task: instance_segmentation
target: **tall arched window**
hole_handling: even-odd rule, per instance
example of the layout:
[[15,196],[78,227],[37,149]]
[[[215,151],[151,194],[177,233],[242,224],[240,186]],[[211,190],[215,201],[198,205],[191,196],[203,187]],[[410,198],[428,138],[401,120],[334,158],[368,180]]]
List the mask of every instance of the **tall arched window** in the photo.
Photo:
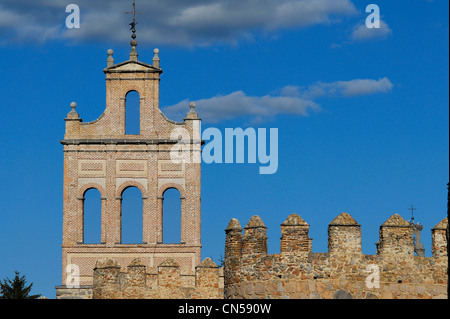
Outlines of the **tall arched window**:
[[125,107],[125,134],[130,135],[140,135],[140,97],[138,92],[134,91],[129,91],[126,96]]
[[143,205],[142,194],[139,188],[135,187],[128,187],[123,191],[122,196],[121,219],[121,243],[126,244],[137,244],[143,242]]
[[101,205],[102,207],[101,199],[101,195],[99,191],[95,188],[91,188],[86,191],[84,195],[83,212],[83,225],[84,235],[83,242],[87,244],[97,244],[101,243]]
[[177,189],[173,188],[169,188],[164,192],[163,197],[163,212],[162,216],[163,222],[163,243],[181,243],[181,204],[180,193]]

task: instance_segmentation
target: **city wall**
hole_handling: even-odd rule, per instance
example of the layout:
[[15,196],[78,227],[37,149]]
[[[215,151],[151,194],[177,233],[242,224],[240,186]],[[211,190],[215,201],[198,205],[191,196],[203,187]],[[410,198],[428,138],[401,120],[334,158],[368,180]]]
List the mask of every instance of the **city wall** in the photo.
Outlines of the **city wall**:
[[366,255],[361,253],[361,227],[348,213],[342,213],[329,224],[328,233],[328,253],[313,253],[309,234],[309,225],[299,215],[291,214],[281,225],[280,254],[267,254],[267,245],[266,227],[259,216],[253,216],[245,227],[243,233],[238,219],[231,219],[226,231],[224,270],[224,299],[256,298],[335,299],[400,299],[415,298],[420,299],[447,298],[447,248],[446,231],[448,220],[444,219],[432,229],[432,257],[417,257],[414,252],[415,247],[412,224],[396,214],[381,225],[376,255]]

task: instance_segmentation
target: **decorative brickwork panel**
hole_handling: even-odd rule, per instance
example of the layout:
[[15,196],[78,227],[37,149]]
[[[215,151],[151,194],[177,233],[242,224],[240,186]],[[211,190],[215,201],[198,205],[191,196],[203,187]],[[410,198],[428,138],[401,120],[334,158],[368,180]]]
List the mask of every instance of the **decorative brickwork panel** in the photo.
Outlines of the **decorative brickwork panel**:
[[147,176],[148,172],[147,167],[147,161],[143,160],[117,160],[116,163],[116,175],[119,176]]
[[104,176],[106,173],[106,161],[92,160],[79,160],[78,165],[78,174],[81,175],[85,175]]
[[170,160],[160,160],[158,163],[158,174],[159,178],[174,178],[182,176],[186,175],[185,174],[185,164],[183,163],[175,163]]

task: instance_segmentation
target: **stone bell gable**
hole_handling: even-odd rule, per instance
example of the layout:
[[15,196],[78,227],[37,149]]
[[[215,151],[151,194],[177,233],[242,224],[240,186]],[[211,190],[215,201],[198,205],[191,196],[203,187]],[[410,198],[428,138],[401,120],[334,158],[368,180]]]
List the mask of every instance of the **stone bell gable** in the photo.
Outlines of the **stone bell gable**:
[[[168,258],[175,260],[180,268],[194,270],[201,260],[201,164],[199,160],[201,151],[200,122],[193,103],[186,105],[186,116],[182,122],[170,121],[159,108],[160,77],[162,73],[158,49],[154,50],[153,65],[139,61],[136,50],[137,40],[131,40],[132,50],[127,61],[115,63],[112,50],[108,50],[107,66],[103,69],[106,83],[106,105],[103,113],[93,122],[84,122],[77,110],[77,104],[73,102],[65,120],[65,134],[61,143],[64,148],[62,269],[62,285],[57,288],[57,297],[61,298],[88,295],[92,292],[93,272],[97,259],[112,258],[122,267],[127,267],[134,258],[139,258],[151,267],[157,267]],[[142,209],[135,213],[142,215],[142,229],[137,229],[143,237],[135,243],[123,242],[122,194],[129,188],[137,188],[142,196]],[[166,231],[163,227],[165,192],[173,188],[179,195],[180,219],[179,242],[166,242]],[[85,225],[85,193],[93,189],[98,190],[102,206],[96,213],[101,220],[98,243],[86,242]],[[132,134],[128,133],[126,120],[129,96],[132,92],[138,94],[138,132]],[[189,147],[177,147],[184,156],[172,158],[174,147],[182,142]],[[79,275],[77,285],[67,279],[73,279],[73,270]]]

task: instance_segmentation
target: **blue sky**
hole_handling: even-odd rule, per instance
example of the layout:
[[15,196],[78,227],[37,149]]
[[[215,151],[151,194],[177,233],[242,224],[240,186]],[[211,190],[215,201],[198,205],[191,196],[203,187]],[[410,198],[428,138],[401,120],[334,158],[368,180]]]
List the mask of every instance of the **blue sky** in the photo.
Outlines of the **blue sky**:
[[[172,120],[181,120],[189,101],[196,101],[199,116],[203,118],[203,127],[232,128],[278,128],[278,171],[272,175],[259,175],[259,164],[202,164],[202,259],[209,256],[217,261],[223,254],[224,230],[231,218],[238,218],[243,228],[252,215],[259,214],[268,228],[269,253],[279,252],[280,225],[288,215],[295,212],[308,222],[315,252],[327,252],[327,225],[337,215],[347,211],[362,225],[363,253],[374,254],[380,225],[395,212],[409,220],[411,203],[416,207],[415,218],[424,225],[422,238],[428,257],[431,253],[431,229],[446,216],[447,183],[449,179],[449,93],[449,42],[448,0],[387,1],[312,0],[254,1],[137,1],[137,8],[145,13],[138,16],[137,33],[139,60],[151,63],[154,47],[160,48],[161,69],[160,107]],[[0,278],[13,277],[16,269],[34,283],[34,292],[54,299],[54,287],[61,284],[62,200],[63,151],[60,142],[64,133],[64,119],[70,110],[70,102],[77,101],[77,111],[85,122],[96,119],[105,109],[105,85],[103,69],[106,65],[106,51],[111,48],[116,62],[127,61],[130,48],[129,17],[122,13],[131,9],[130,1],[22,1],[2,0],[0,8],[0,193],[2,197],[0,215]],[[383,28],[372,33],[364,31],[365,7],[374,2],[380,7]],[[80,29],[67,30],[65,6],[77,2],[81,13]]]

